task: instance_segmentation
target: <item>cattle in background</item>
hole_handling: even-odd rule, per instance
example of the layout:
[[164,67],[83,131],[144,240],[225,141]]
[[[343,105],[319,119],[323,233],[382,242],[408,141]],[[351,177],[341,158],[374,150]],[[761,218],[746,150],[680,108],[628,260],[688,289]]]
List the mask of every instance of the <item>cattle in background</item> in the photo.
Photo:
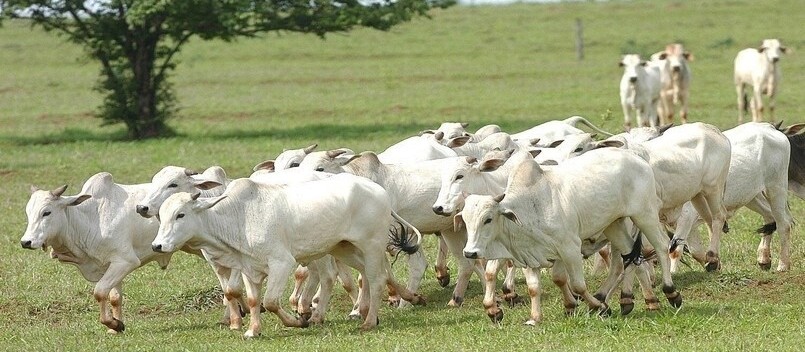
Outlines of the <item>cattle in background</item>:
[[687,124],[689,90],[691,78],[691,74],[688,63],[693,60],[692,54],[684,49],[683,45],[678,43],[673,43],[666,46],[665,50],[652,55],[651,65],[659,67],[661,83],[660,100],[658,107],[658,112],[661,124],[665,125],[673,122],[675,111],[675,106],[679,105],[679,115],[682,122]]
[[621,104],[624,115],[624,129],[629,130],[632,126],[631,117],[634,112],[638,127],[657,126],[659,123],[657,113],[657,108],[660,98],[661,85],[660,70],[658,67],[649,65],[636,54],[628,54],[623,56],[619,64],[624,70],[620,83],[620,96]]
[[253,167],[253,171],[264,170],[271,172],[297,167],[304,157],[316,149],[319,144],[313,144],[307,147],[296,149],[285,149],[273,160],[266,160]]
[[[788,208],[787,194],[790,153],[791,149],[785,135],[767,123],[750,122],[723,132],[731,143],[731,156],[723,203],[729,215],[745,206],[763,216],[766,225],[761,229],[763,234],[758,249],[758,265],[766,271],[771,268],[770,248],[772,227],[779,232],[781,245],[778,271],[787,271],[791,266],[790,251],[791,241],[790,234],[793,223],[793,219]],[[697,227],[700,217],[691,203],[686,203],[677,224],[673,243],[687,243],[693,257],[702,264],[706,264],[704,250],[699,243]],[[679,259],[682,254],[683,246],[671,246],[672,272],[677,270]]]
[[[412,293],[396,282],[385,254],[388,245],[390,228],[396,222],[402,228],[394,234],[396,248],[411,254],[418,250],[421,236],[417,230],[392,211],[388,195],[383,188],[367,179],[350,175],[337,175],[323,180],[282,186],[257,183],[249,179],[239,179],[232,182],[222,196],[200,199],[197,194],[180,193],[170,196],[161,207],[159,231],[152,243],[153,252],[169,253],[185,245],[204,249],[217,264],[235,269],[243,274],[251,318],[250,325],[244,336],[249,337],[259,336],[261,328],[259,297],[262,282],[267,279],[263,306],[278,317],[286,327],[304,327],[308,324],[304,317],[297,318],[287,313],[279,303],[289,277],[298,263],[306,263],[329,254],[359,271],[362,275],[361,303],[360,312],[364,319],[361,330],[373,329],[377,324],[381,293],[387,282],[403,297],[414,304],[425,302],[419,296]],[[322,292],[318,307],[326,307],[331,292]],[[406,239],[408,230],[416,232],[418,239],[414,246]],[[232,277],[229,284],[240,282]],[[229,290],[240,290],[230,286]]]
[[[762,99],[763,94],[768,95],[769,120],[774,121],[775,98],[778,92],[782,73],[779,63],[782,54],[788,52],[787,48],[783,46],[778,39],[765,39],[758,48],[747,48],[740,51],[734,61],[734,82],[736,87],[738,106],[738,122],[742,124],[745,111],[749,108],[754,122],[763,121],[764,107]],[[748,97],[745,91],[747,85],[752,87],[752,97]]]
[[[466,224],[469,239],[463,253],[469,258],[512,259],[519,267],[538,268],[553,267],[552,275],[554,283],[562,289],[566,310],[571,313],[578,304],[571,293],[579,294],[591,309],[607,311],[606,299],[613,282],[609,281],[594,296],[587,291],[583,273],[583,256],[588,243],[602,243],[602,236],[611,243],[613,256],[636,254],[640,244],[627,228],[626,218],[631,219],[656,249],[669,248],[658,218],[661,201],[657,196],[652,170],[644,160],[629,151],[612,148],[604,148],[589,152],[551,168],[542,168],[534,160],[526,159],[521,161],[509,178],[504,197],[471,195],[466,198],[464,209],[454,218],[457,225]],[[667,257],[659,258],[663,273],[663,292],[674,307],[679,307],[683,301],[673,285]],[[611,267],[610,277],[616,279],[620,274],[617,266]],[[534,281],[527,276],[529,290],[539,290]],[[487,308],[487,315],[497,314]],[[631,291],[624,287],[624,295]]]
[[[146,219],[135,213],[135,206],[147,192],[149,184],[125,185],[114,183],[111,173],[103,172],[94,175],[85,182],[80,193],[74,196],[64,196],[66,185],[51,191],[39,190],[33,187],[26,209],[28,224],[20,243],[23,248],[30,249],[51,248],[51,256],[61,262],[76,265],[84,278],[94,284],[93,295],[100,307],[100,322],[108,328],[108,333],[124,332],[122,303],[123,299],[122,284],[124,278],[134,270],[152,261],[157,262],[163,269],[167,267],[172,254],[154,253],[149,246],[156,235],[159,225],[156,218]],[[195,254],[202,254],[198,251],[181,248]]]

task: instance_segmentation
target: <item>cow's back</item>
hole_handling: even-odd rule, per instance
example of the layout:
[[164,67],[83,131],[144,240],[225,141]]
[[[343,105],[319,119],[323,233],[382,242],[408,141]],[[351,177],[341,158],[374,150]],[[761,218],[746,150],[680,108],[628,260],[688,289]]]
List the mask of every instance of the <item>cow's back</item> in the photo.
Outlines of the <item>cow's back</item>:
[[[790,152],[790,146],[785,135],[777,130],[771,124],[750,122],[725,131],[724,135],[730,140],[732,150],[730,164],[729,176],[727,180],[725,198],[725,206],[730,210],[748,203],[756,195],[765,190],[766,184],[786,184],[788,177],[786,172],[789,168]],[[744,175],[761,175],[757,177],[748,177]]]

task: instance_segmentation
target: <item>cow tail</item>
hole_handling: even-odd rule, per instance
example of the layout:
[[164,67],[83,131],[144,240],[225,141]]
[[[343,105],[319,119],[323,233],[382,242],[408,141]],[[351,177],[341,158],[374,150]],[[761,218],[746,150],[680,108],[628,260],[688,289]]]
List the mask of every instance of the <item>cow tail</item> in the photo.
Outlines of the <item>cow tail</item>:
[[[395,226],[391,226],[389,233],[389,246],[394,249],[411,255],[415,253],[419,250],[422,240],[422,236],[418,229],[399,216],[396,212],[392,211],[391,214],[400,226],[398,228]],[[410,228],[417,236],[417,240],[416,243],[411,243],[411,238],[407,235]]]
[[591,129],[608,137],[614,136],[612,134],[601,129],[594,125],[583,117],[579,116],[572,116],[562,121],[568,124],[575,127],[579,122]]

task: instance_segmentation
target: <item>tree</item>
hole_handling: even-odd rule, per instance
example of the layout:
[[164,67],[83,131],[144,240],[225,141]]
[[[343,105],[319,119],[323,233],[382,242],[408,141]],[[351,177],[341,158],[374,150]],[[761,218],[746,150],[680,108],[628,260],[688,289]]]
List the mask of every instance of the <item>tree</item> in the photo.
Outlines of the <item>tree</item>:
[[100,80],[95,88],[106,95],[98,113],[104,124],[124,123],[132,140],[170,135],[174,133],[165,122],[175,111],[175,96],[167,77],[175,67],[174,57],[191,38],[233,40],[240,37],[253,37],[269,31],[289,31],[315,34],[323,38],[327,33],[348,31],[356,27],[366,27],[385,30],[418,16],[426,16],[430,8],[450,6],[454,0],[382,0],[375,1],[344,0],[93,0],[0,0],[2,17],[30,17],[32,25],[55,32],[84,47],[89,55],[101,63]]

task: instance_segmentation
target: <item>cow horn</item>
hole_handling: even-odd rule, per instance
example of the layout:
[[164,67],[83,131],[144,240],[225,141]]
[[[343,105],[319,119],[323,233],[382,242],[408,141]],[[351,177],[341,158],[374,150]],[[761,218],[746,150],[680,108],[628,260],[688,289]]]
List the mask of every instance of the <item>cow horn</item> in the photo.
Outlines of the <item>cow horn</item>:
[[39,188],[33,185],[30,185],[30,189],[31,193],[34,193],[39,190]]
[[305,154],[309,154],[315,150],[317,148],[318,144],[315,143],[303,149],[303,151]]
[[783,120],[781,120],[775,124],[774,123],[775,130],[776,128],[779,132],[781,129],[782,124],[783,126]]
[[65,191],[66,190],[68,186],[66,184],[62,186],[51,191],[50,192],[51,195],[56,198],[60,197]]
[[472,164],[478,161],[477,158],[469,156],[467,158],[466,156],[466,161],[468,164]]
[[461,123],[462,128],[467,128],[469,125],[469,123]]
[[196,200],[200,197],[201,193],[202,192],[199,192],[192,194],[191,197],[192,200]]
[[440,131],[436,133],[435,133],[434,137],[437,141],[441,141],[444,137],[444,132]]
[[661,126],[658,131],[659,131],[659,135],[661,135],[669,129],[675,124],[671,123],[664,126]]
[[198,173],[190,169],[187,169],[187,167],[184,171],[186,176],[190,176],[197,175]]
[[504,199],[505,195],[505,193],[499,195],[494,197],[493,200],[498,203],[499,203]]
[[344,150],[330,150],[326,152],[326,156],[329,158],[333,159],[341,155],[346,153],[346,151]]

